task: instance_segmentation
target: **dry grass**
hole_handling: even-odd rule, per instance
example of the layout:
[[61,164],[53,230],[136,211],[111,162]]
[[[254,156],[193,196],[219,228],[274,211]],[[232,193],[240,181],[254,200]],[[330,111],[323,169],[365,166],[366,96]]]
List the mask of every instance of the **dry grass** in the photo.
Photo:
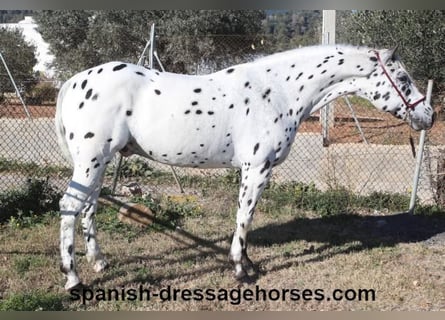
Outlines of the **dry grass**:
[[[233,279],[232,269],[227,259],[235,218],[235,194],[216,191],[204,197],[199,197],[198,210],[190,217],[185,218],[176,230],[142,231],[135,229],[107,229],[99,233],[99,239],[111,264],[110,268],[102,274],[94,274],[83,255],[82,237],[77,237],[78,266],[81,278],[92,289],[137,289],[142,285],[156,292],[168,288],[186,289],[207,288],[233,290],[258,288],[269,290],[298,289],[323,289],[327,296],[335,289],[375,289],[375,301],[318,301],[314,299],[307,301],[242,301],[239,305],[229,301],[174,301],[163,302],[158,299],[147,301],[91,301],[86,304],[70,300],[70,296],[63,290],[64,280],[59,270],[58,237],[58,217],[53,217],[34,227],[18,229],[4,225],[0,230],[0,295],[5,302],[15,295],[35,293],[38,299],[45,299],[46,295],[59,296],[64,309],[73,310],[445,310],[445,283],[444,248],[445,216],[411,216],[404,214],[381,215],[377,213],[339,215],[323,218],[313,213],[278,208],[275,214],[257,212],[252,231],[249,235],[249,253],[257,268],[252,274],[252,282],[240,284]],[[103,213],[107,218],[115,216],[108,211]],[[122,230],[130,230],[132,237]]]

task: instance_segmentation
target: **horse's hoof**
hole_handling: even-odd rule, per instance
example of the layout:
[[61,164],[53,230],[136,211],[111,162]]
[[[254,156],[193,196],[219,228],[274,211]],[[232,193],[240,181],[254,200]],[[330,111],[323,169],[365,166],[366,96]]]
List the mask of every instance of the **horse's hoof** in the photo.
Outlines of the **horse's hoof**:
[[235,279],[239,281],[243,281],[247,275],[246,271],[243,269],[239,269],[241,270],[235,271]]
[[93,268],[95,272],[101,272],[108,268],[109,266],[108,262],[104,259],[101,259],[96,261]]
[[84,287],[84,286],[81,281],[78,280],[76,283],[71,283],[69,280],[65,285],[65,290],[69,292],[73,291],[71,290],[76,290],[81,291]]

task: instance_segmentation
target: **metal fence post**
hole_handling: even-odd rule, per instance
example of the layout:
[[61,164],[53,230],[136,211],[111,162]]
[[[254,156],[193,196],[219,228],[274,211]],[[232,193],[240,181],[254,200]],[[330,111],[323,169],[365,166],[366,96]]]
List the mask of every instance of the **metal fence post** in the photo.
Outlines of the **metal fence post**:
[[[155,58],[161,68],[162,71],[165,72],[165,70],[157,54],[155,47],[155,24],[153,23],[150,30],[150,38],[147,43],[138,61],[137,65],[143,66],[145,61],[145,55],[148,48],[149,50],[149,65],[150,69],[153,69],[153,62],[154,62],[153,58]],[[113,175],[112,194],[115,194],[115,190],[117,185],[117,181],[119,178],[120,171],[123,159],[123,156],[118,152],[118,164],[115,170]],[[181,193],[184,193],[184,191],[175,170],[173,166],[170,166],[171,171],[176,183],[179,188]]]
[[1,52],[0,53],[0,59],[1,59],[4,66],[12,83],[15,90],[16,94],[18,97],[23,106],[28,119],[32,120],[32,118],[24,101],[21,95],[10,71],[3,56]]
[[[419,180],[422,162],[423,158],[424,148],[425,143],[426,131],[422,130],[420,134],[418,150],[417,154],[415,171],[413,181],[413,185],[411,195],[410,204],[408,212],[411,214],[414,213],[416,203],[416,199]],[[431,102],[431,97],[433,85],[433,80],[429,80],[427,90],[426,102],[429,103]]]
[[[322,45],[328,45],[335,44],[335,38],[336,32],[335,28],[336,18],[336,10],[323,10],[322,31]],[[320,110],[320,119],[322,126],[323,146],[328,148],[329,144],[329,127],[332,127],[334,124],[334,117],[333,106],[330,102]]]

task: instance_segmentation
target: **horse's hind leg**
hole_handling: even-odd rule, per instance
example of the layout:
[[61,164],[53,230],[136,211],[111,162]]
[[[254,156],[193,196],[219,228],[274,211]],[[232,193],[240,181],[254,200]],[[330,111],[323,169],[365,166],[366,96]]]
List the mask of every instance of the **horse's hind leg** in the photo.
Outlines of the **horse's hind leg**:
[[235,277],[239,280],[243,278],[247,275],[246,270],[252,263],[247,255],[247,234],[253,219],[254,212],[257,202],[270,178],[272,170],[271,160],[267,160],[261,165],[257,167],[250,167],[249,163],[242,167],[242,177],[239,196],[237,216],[236,220],[237,224],[230,251],[229,259],[233,261],[235,265]]
[[85,240],[86,256],[88,262],[93,263],[94,270],[97,272],[103,271],[108,265],[107,261],[106,261],[101,252],[96,236],[97,232],[96,233],[95,215],[97,208],[98,199],[100,194],[101,187],[103,182],[103,173],[102,176],[99,180],[99,182],[90,197],[88,198],[87,202],[82,211],[83,217],[81,221],[82,225],[84,240]]
[[87,208],[89,205],[88,200],[97,193],[96,188],[100,186],[100,181],[106,166],[96,167],[91,167],[91,161],[79,164],[74,164],[74,170],[73,177],[65,193],[60,202],[61,220],[60,238],[61,270],[67,277],[67,281],[65,285],[65,289],[69,290],[81,283],[76,270],[75,247],[75,227],[79,217],[82,212],[86,214],[91,213],[91,209]]

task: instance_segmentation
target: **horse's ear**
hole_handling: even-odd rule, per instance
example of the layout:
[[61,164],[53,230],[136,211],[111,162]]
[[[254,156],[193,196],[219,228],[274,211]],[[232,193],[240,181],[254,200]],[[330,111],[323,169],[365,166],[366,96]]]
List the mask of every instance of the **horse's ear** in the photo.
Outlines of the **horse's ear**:
[[387,49],[382,51],[381,54],[382,60],[385,64],[386,63],[390,60],[394,60],[396,58],[396,54],[398,47],[398,43],[396,46],[391,49]]

